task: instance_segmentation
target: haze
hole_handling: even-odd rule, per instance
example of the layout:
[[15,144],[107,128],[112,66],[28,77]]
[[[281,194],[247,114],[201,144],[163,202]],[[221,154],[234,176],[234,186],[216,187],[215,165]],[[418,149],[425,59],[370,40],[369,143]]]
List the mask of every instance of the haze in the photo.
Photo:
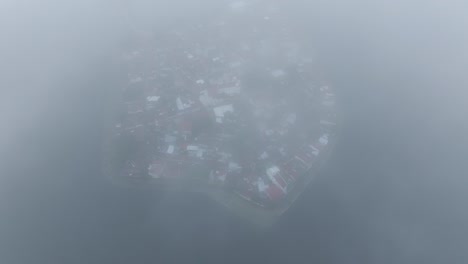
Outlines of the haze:
[[[464,263],[468,261],[468,211],[465,204],[468,185],[466,166],[467,148],[468,21],[465,16],[468,4],[462,1],[314,1],[219,0],[175,1],[141,0],[22,1],[4,0],[0,2],[0,147],[0,263],[327,263]],[[164,28],[181,20],[196,21],[232,2],[242,3],[257,2],[278,2],[290,18],[288,22],[316,56],[337,94],[344,121],[340,142],[323,172],[275,227],[266,231],[252,228],[202,197],[184,193],[157,192],[120,188],[110,185],[100,174],[104,90],[114,84],[112,77],[112,57],[122,49],[123,38],[131,32]]]

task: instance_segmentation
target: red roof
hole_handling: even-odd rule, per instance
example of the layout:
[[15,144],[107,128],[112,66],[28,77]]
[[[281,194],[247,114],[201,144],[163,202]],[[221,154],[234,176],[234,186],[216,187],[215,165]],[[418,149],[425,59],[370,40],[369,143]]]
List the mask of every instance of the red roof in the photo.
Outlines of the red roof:
[[280,175],[276,174],[274,177],[278,183],[279,184],[284,188],[287,186],[286,182],[284,180]]
[[180,124],[180,128],[185,132],[191,131],[192,127],[192,123],[191,121],[187,119],[182,119],[184,120],[181,120]]
[[283,173],[282,174],[291,180],[296,180],[295,174],[291,164],[290,162],[283,164],[280,168],[280,169]]
[[310,158],[306,153],[305,153],[301,151],[302,152],[297,153],[297,155],[296,156],[300,158],[302,160],[308,165],[310,165],[308,164],[312,162],[311,156]]
[[277,186],[273,184],[271,184],[266,190],[267,194],[271,200],[276,200],[281,199],[284,195],[284,194],[281,189]]

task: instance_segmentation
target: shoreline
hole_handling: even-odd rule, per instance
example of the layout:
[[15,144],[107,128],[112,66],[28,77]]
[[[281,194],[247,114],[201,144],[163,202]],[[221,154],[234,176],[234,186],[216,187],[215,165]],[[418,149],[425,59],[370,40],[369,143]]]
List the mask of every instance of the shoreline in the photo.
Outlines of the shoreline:
[[[146,177],[144,178],[131,178],[118,175],[112,161],[112,146],[113,140],[112,131],[116,112],[119,104],[122,100],[122,92],[125,88],[125,81],[126,73],[120,62],[115,65],[115,73],[117,85],[106,90],[105,107],[102,152],[103,158],[102,171],[105,178],[110,184],[127,188],[133,188],[144,189],[154,191],[181,191],[201,194],[206,196],[223,207],[230,213],[237,215],[241,218],[257,226],[265,228],[271,227],[293,205],[300,196],[318,176],[332,153],[338,139],[341,130],[342,120],[341,112],[335,104],[332,111],[336,114],[336,123],[331,134],[327,145],[323,148],[311,167],[299,177],[297,179],[292,188],[282,199],[273,206],[266,206],[249,199],[234,191],[220,186],[211,185],[196,178],[188,179],[167,179]],[[120,61],[117,54],[113,61]]]

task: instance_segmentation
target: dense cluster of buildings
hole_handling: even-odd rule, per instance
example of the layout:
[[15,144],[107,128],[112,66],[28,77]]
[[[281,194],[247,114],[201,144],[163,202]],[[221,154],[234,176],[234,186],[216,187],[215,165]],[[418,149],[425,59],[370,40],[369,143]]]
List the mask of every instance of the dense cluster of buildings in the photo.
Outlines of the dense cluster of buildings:
[[126,158],[120,169],[120,177],[141,178],[156,181],[200,181],[217,188],[224,188],[258,205],[268,205],[282,200],[315,163],[333,135],[336,120],[334,93],[313,71],[315,63],[311,57],[281,24],[280,10],[272,8],[250,12],[242,2],[228,6],[221,18],[206,18],[194,24],[175,25],[169,29],[151,32],[137,33],[126,52],[122,56],[123,67],[128,74],[125,87],[122,92],[119,117],[114,126],[113,133],[114,138],[128,138],[137,145]]

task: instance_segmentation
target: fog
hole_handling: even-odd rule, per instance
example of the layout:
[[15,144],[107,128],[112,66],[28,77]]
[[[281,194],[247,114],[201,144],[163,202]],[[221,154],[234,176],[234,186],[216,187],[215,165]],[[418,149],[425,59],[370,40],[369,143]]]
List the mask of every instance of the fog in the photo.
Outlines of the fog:
[[468,126],[467,117],[468,21],[465,16],[468,4],[462,1],[298,1],[235,1],[240,2],[277,2],[288,18],[287,23],[315,55],[337,95],[343,122],[339,142],[325,168],[278,224],[269,230],[258,230],[224,211],[204,197],[185,193],[159,192],[118,187],[108,183],[101,173],[101,147],[106,88],[117,85],[112,78],[114,55],[121,52],[124,37],[133,31],[161,29],[183,21],[196,21],[217,12],[232,1],[146,0],[17,1],[3,0],[0,4],[0,85],[0,263],[300,263],[465,263],[468,259],[468,212],[466,205],[468,183],[466,167]]

